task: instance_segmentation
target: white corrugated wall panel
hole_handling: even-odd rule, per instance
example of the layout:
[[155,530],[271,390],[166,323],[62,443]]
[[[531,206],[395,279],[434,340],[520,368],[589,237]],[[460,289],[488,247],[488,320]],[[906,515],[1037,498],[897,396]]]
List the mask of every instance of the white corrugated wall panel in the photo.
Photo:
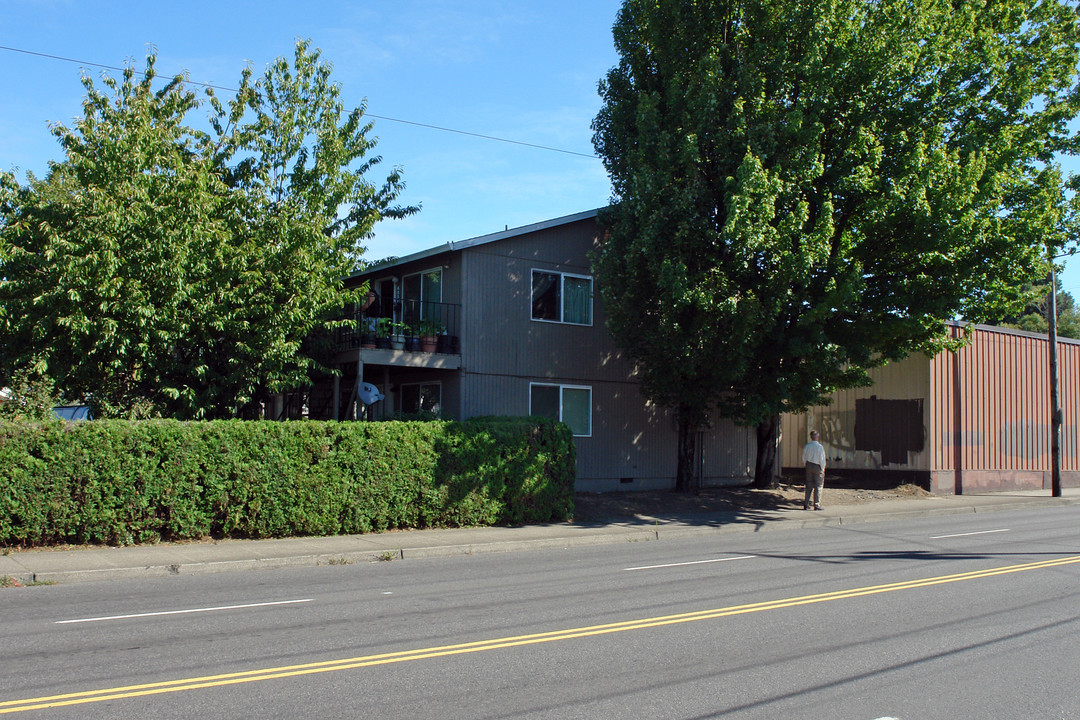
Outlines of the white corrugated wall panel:
[[[802,467],[801,452],[811,430],[817,430],[828,455],[830,467],[834,469],[877,469],[885,467],[908,470],[929,470],[932,446],[929,441],[929,405],[930,383],[928,359],[921,355],[915,355],[869,371],[873,386],[837,391],[828,405],[813,408],[803,413],[782,416],[783,433],[781,455],[783,467]],[[869,428],[859,426],[858,410],[860,401],[906,402],[910,411],[921,405],[919,413],[890,420],[888,415],[878,419],[879,426],[873,429],[878,436],[902,430],[914,436],[921,436],[921,441],[912,441],[907,451],[896,457],[890,457],[883,450],[873,449],[873,437],[868,441],[860,439],[869,436]],[[905,418],[910,419],[907,424],[917,423],[918,427],[898,427]],[[865,417],[860,420],[865,425],[870,421]]]

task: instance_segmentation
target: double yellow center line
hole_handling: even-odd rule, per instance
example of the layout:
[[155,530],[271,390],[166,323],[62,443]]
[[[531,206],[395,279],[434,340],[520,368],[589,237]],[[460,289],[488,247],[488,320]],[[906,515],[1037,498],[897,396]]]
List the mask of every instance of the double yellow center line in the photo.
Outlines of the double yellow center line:
[[43,709],[276,679],[472,653],[679,624],[912,589],[1028,571],[1046,569],[1080,563],[1080,555],[1050,560],[900,582],[714,609],[554,631],[397,652],[223,674],[1,702],[0,714]]

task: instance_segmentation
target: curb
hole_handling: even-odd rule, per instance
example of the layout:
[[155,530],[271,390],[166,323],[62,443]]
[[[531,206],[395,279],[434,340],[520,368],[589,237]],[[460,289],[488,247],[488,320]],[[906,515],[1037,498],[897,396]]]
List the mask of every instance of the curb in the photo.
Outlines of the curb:
[[987,513],[1053,506],[1080,505],[1080,497],[1060,498],[1045,497],[1020,500],[861,513],[851,513],[803,518],[794,512],[756,520],[719,517],[698,524],[662,523],[654,519],[652,524],[609,524],[605,531],[576,534],[574,530],[550,537],[409,547],[389,545],[384,547],[323,553],[213,561],[178,562],[135,566],[34,572],[11,556],[0,558],[0,577],[6,577],[21,585],[37,583],[73,583],[187,575],[196,575],[278,568],[340,565],[411,559],[442,558],[475,555],[669,540],[730,534],[840,526],[923,517]]
[[628,531],[624,533],[615,532],[574,537],[568,536],[522,540],[514,540],[485,543],[404,548],[400,550],[402,559],[434,558],[548,549],[561,549],[573,547],[595,546],[659,540],[659,533],[655,530]]

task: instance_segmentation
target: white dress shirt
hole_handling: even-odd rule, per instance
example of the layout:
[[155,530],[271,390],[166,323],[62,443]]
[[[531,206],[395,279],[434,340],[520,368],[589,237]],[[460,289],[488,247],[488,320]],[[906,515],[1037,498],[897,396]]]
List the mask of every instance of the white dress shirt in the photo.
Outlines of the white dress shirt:
[[804,463],[808,462],[816,464],[823,468],[826,466],[826,454],[822,445],[816,441],[812,440],[805,445],[802,456]]

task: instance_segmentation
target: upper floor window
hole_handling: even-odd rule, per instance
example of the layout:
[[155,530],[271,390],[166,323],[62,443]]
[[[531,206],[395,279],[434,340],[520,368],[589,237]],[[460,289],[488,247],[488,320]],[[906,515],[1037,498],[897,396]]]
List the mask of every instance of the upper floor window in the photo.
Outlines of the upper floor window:
[[441,268],[403,277],[403,307],[402,320],[411,326],[417,326],[423,321],[443,322],[442,291],[443,281]]
[[532,270],[532,319],[557,322],[587,325],[592,325],[592,290],[593,282],[591,277],[543,270]]

